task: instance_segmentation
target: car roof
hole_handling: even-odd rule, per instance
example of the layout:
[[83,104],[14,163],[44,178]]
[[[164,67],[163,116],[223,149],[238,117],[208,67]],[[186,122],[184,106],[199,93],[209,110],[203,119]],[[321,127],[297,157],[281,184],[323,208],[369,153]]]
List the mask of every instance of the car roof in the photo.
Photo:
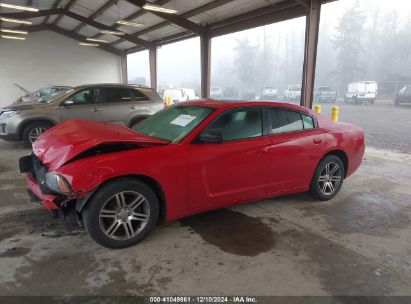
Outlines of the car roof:
[[292,104],[280,102],[259,100],[235,100],[213,99],[209,98],[207,99],[201,99],[185,101],[178,104],[192,105],[203,106],[217,108],[233,108],[237,107],[258,106],[267,106],[283,108],[288,108],[286,109],[301,111],[307,113],[312,112],[307,108]]
[[110,87],[127,88],[132,88],[149,89],[153,89],[148,87],[147,86],[130,84],[109,83],[99,83],[97,84],[85,84],[74,87],[77,89],[79,88],[98,87]]

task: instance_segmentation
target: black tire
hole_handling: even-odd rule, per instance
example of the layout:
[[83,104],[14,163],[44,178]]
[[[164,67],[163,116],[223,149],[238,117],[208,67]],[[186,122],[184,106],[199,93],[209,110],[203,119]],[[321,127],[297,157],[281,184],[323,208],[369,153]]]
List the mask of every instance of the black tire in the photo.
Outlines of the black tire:
[[[128,178],[119,178],[108,183],[103,186],[96,192],[88,203],[83,213],[83,219],[86,229],[93,240],[104,247],[116,249],[128,247],[138,243],[146,237],[157,224],[159,216],[159,204],[158,199],[154,191],[146,184],[136,179]],[[107,229],[105,234],[103,230],[105,220],[100,220],[100,212],[103,207],[107,210],[107,203],[117,203],[116,196],[121,193],[137,193],[146,199],[148,211],[149,209],[148,219],[142,227],[143,222],[135,221],[130,221],[131,211],[128,215],[128,220],[121,220],[119,213],[106,220],[108,221],[107,226],[116,225],[117,229],[113,233],[113,237],[108,236],[107,232],[112,230]],[[130,237],[128,231],[125,239],[112,239],[115,237],[120,238],[120,236],[115,236],[114,233],[121,233],[125,234],[129,223],[133,222],[137,230],[136,236]],[[135,209],[130,208],[133,213]],[[113,198],[115,201],[111,201]],[[133,224],[130,226],[133,228]],[[132,203],[127,205],[132,205]]]
[[[334,155],[328,155],[321,160],[316,169],[310,185],[309,191],[309,195],[315,199],[323,201],[329,200],[333,198],[337,194],[341,188],[345,175],[345,169],[343,164],[341,160],[338,156]],[[325,176],[320,174],[323,173],[327,164],[338,164],[340,172],[335,173],[340,176],[340,181],[337,186],[337,183],[333,184],[334,191],[328,194],[323,191],[323,187],[325,183],[320,181],[320,176],[324,177]],[[327,190],[327,187],[324,188]],[[331,187],[330,191],[327,192],[331,192]]]
[[43,130],[42,132],[52,127],[53,126],[49,123],[43,122],[32,122],[23,128],[22,139],[25,145],[29,147],[31,147],[33,142],[34,142],[33,137],[32,135],[35,130]]

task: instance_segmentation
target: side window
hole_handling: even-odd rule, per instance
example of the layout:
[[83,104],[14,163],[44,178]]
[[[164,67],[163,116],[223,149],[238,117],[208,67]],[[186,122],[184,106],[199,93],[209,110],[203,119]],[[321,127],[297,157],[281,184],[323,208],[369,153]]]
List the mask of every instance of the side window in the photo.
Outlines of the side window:
[[134,100],[141,101],[150,101],[149,99],[145,94],[140,91],[136,89],[132,89],[131,92]]
[[117,88],[106,88],[106,95],[105,102],[109,103],[118,102],[130,101],[132,100],[132,96],[131,93],[129,89]]
[[71,100],[72,100],[74,104],[83,104],[92,103],[93,101],[93,96],[94,94],[93,89],[85,89],[73,95],[70,99]]
[[69,100],[73,101],[74,104],[90,104],[98,102],[102,102],[101,101],[103,97],[102,93],[102,89],[98,88],[92,88],[88,89],[85,89],[81,91],[78,92],[70,97]]
[[209,130],[216,130],[222,133],[223,139],[225,141],[244,139],[248,138],[252,138],[262,136],[262,117],[260,108],[254,107],[256,108],[247,108],[232,110],[228,111],[217,118],[206,128]]
[[303,123],[304,129],[311,129],[315,128],[315,126],[314,119],[310,116],[303,114],[301,114],[303,119]]
[[300,112],[281,109],[269,109],[269,114],[271,119],[272,129],[272,133],[275,134],[303,130],[303,123]]

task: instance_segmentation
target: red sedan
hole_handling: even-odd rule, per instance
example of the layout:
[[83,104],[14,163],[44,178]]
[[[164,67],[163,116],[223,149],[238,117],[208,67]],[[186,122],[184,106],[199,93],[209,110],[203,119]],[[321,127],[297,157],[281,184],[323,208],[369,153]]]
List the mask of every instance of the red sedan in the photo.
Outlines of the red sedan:
[[46,131],[33,145],[33,154],[20,159],[20,170],[27,173],[29,193],[33,201],[41,202],[44,207],[66,216],[74,214],[82,221],[93,239],[104,247],[121,248],[140,242],[159,221],[171,221],[200,212],[291,193],[306,192],[318,200],[329,200],[337,194],[346,178],[360,166],[364,151],[364,132],[358,127],[350,124],[336,123],[308,109],[290,104],[270,102],[237,102],[201,100],[181,103],[157,113],[131,129],[121,126],[97,122],[72,120],[60,124]]

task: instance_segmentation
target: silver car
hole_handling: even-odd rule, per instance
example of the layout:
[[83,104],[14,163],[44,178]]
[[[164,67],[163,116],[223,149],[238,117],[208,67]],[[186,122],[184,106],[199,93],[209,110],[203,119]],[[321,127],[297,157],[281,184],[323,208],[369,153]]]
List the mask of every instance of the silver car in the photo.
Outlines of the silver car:
[[147,117],[163,108],[163,100],[154,89],[141,86],[113,84],[97,84],[95,85],[83,85],[50,97],[39,102],[14,104],[0,109],[0,138],[11,141],[23,141],[29,145],[38,138],[39,135],[49,128],[63,121],[70,119],[77,119],[94,120],[122,124],[131,127]]

